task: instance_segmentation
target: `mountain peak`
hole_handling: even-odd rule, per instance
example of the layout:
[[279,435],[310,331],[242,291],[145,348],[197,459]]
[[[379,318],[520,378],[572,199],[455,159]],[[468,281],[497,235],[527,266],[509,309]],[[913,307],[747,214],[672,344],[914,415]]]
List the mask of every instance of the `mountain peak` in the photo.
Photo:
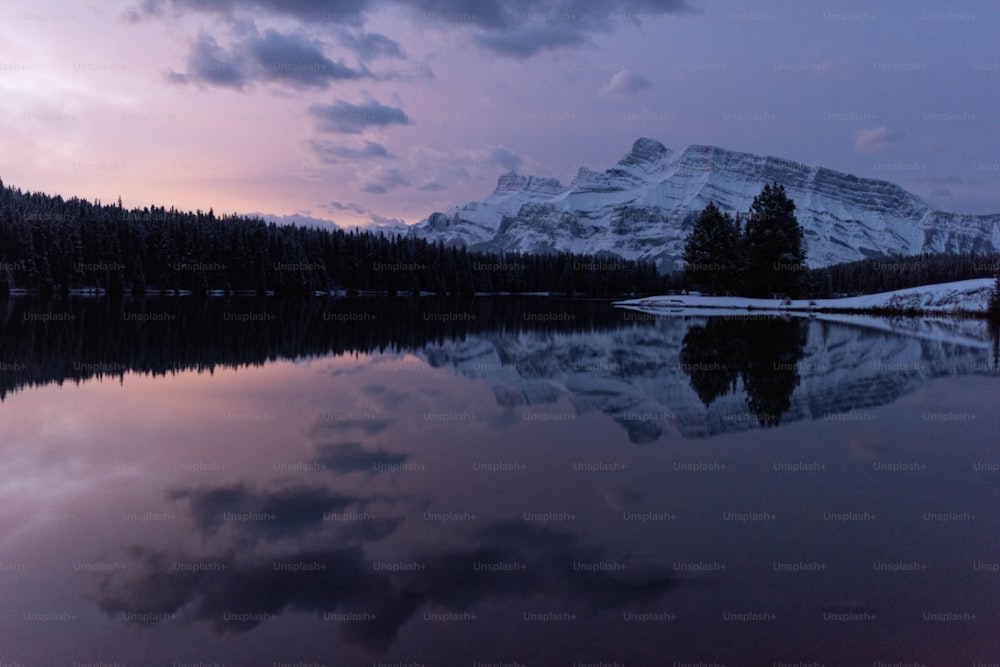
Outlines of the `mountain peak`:
[[749,153],[708,145],[693,144],[676,153],[654,139],[643,137],[634,142],[629,153],[609,169],[599,172],[581,169],[568,188],[551,178],[523,176],[512,171],[500,176],[495,193],[481,202],[473,202],[448,210],[457,222],[445,228],[418,224],[413,233],[459,245],[526,252],[574,251],[656,261],[661,270],[671,271],[683,253],[687,221],[711,201],[726,212],[748,211],[764,184],[779,182],[796,205],[796,214],[805,231],[808,265],[821,266],[866,258],[934,252],[992,252],[1000,248],[1000,216],[964,216],[936,211],[902,188],[886,181],[858,177],[773,156]]
[[589,181],[599,177],[600,173],[592,170],[582,165],[578,170],[577,174],[571,183],[571,187],[579,186]]
[[523,186],[527,178],[518,174],[515,170],[510,170],[500,175],[498,179],[494,194],[501,195],[508,194],[520,190]]
[[618,164],[627,164],[650,163],[656,162],[671,154],[670,150],[657,140],[645,137],[641,137],[634,142],[630,152]]
[[497,185],[494,191],[494,195],[504,196],[519,192],[525,192],[533,194],[554,195],[562,192],[566,188],[555,178],[519,175],[516,171],[512,170],[501,175],[498,179]]

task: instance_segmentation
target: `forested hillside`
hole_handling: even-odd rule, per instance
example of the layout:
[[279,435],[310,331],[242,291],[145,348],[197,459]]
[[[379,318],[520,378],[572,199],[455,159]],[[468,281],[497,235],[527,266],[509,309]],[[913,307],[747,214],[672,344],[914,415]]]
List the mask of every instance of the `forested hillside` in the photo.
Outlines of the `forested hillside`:
[[97,287],[110,293],[223,290],[310,294],[317,290],[378,290],[390,293],[419,292],[451,293],[549,291],[597,296],[663,292],[669,288],[669,279],[659,276],[651,263],[603,259],[568,253],[544,255],[473,253],[418,239],[372,233],[282,225],[256,218],[233,215],[218,217],[211,211],[184,212],[160,207],[125,209],[120,202],[110,205],[23,191],[0,184],[0,294],[15,289],[50,294]]
[[[98,288],[112,294],[212,290],[309,294],[319,291],[381,291],[389,294],[423,292],[460,295],[502,292],[539,292],[606,297],[667,293],[671,289],[698,288],[686,274],[658,275],[652,263],[568,253],[544,254],[470,252],[409,236],[275,224],[259,218],[153,207],[126,209],[119,202],[111,205],[23,191],[0,184],[0,295],[15,290],[52,294]],[[1000,268],[1000,254],[939,254],[880,258],[801,271],[802,296],[815,298],[878,292],[935,283],[994,276]]]

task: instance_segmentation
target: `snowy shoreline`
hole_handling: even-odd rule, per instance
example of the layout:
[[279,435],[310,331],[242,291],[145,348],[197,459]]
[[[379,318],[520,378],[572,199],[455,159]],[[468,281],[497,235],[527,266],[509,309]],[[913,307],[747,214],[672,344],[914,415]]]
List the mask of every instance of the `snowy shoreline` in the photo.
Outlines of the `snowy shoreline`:
[[788,300],[706,296],[695,294],[648,297],[614,302],[614,306],[654,314],[679,316],[740,314],[745,316],[748,311],[762,314],[773,313],[811,313],[936,316],[941,317],[973,317],[978,319],[986,316],[995,283],[993,277],[921,286],[876,294],[830,299],[806,299]]

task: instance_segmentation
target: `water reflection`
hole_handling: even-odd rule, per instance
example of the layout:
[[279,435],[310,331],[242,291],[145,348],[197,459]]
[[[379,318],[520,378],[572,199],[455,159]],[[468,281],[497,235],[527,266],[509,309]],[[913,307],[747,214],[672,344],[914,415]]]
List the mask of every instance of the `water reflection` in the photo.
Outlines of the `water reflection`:
[[807,340],[807,323],[804,319],[761,316],[750,322],[742,315],[738,320],[722,317],[711,318],[704,324],[690,327],[685,335],[680,357],[685,373],[689,376],[692,387],[706,407],[717,398],[737,390],[737,381],[741,379],[750,412],[762,427],[778,425],[782,415],[790,408],[792,394],[800,381],[797,365],[802,358]]
[[528,332],[517,336],[475,335],[462,340],[429,345],[417,352],[433,366],[483,381],[491,387],[499,404],[514,409],[569,400],[577,415],[597,410],[620,423],[633,443],[642,444],[673,436],[697,438],[758,427],[818,419],[891,403],[937,376],[972,374],[997,374],[985,321],[942,322],[940,327],[902,335],[870,326],[854,326],[822,321],[745,316],[736,320],[716,317],[649,319],[644,326],[626,326],[593,334]]
[[[732,315],[720,317],[664,317],[609,308],[607,302],[528,298],[464,300],[361,299],[290,301],[271,299],[117,299],[8,300],[0,325],[3,348],[0,399],[25,387],[111,377],[123,383],[126,374],[160,374],[258,366],[279,359],[306,359],[330,355],[411,352],[431,365],[487,383],[499,404],[512,410],[568,400],[576,416],[596,410],[615,419],[637,445],[669,436],[698,437],[825,416],[890,403],[930,379],[948,374],[997,374],[1000,331],[996,323],[974,320],[860,320],[864,326],[760,315]],[[363,421],[359,435],[371,435],[385,426],[377,420]],[[39,314],[64,315],[59,321],[38,321]],[[143,322],[141,314],[159,318]]]
[[[387,559],[372,558],[367,547],[394,534],[402,518],[380,519],[365,510],[366,500],[335,495],[321,488],[301,486],[277,489],[255,489],[239,485],[191,489],[174,493],[171,499],[185,501],[189,518],[210,540],[212,550],[194,559],[183,550],[136,548],[126,574],[114,573],[102,578],[93,599],[105,614],[124,617],[135,627],[146,627],[182,616],[185,623],[207,622],[217,634],[243,634],[283,613],[303,612],[321,615],[324,620],[343,620],[339,625],[344,641],[378,655],[387,651],[402,625],[420,612],[426,620],[476,620],[475,608],[488,599],[554,600],[582,615],[604,610],[646,605],[655,601],[672,586],[667,567],[659,566],[629,573],[601,570],[623,560],[606,549],[588,544],[578,534],[517,520],[487,521],[461,532],[451,532],[449,542],[413,550]],[[285,539],[285,548],[259,549],[260,544],[273,545]]]
[[[380,298],[293,300],[270,299],[120,298],[12,298],[0,301],[0,339],[3,343],[0,365],[0,399],[20,388],[106,377],[121,379],[126,373],[161,375],[186,370],[207,371],[260,365],[278,359],[296,359],[327,355],[407,351],[483,333],[513,336],[525,333],[601,332],[626,325],[622,313],[608,307],[607,301],[567,301],[533,298],[481,299],[472,300]],[[566,317],[545,318],[555,312]]]
[[[0,663],[279,663],[468,665],[476,663],[565,664],[870,664],[876,661],[956,664],[989,660],[1000,582],[993,570],[998,536],[994,346],[981,322],[962,322],[932,335],[804,320],[630,319],[620,312],[542,300],[531,311],[577,313],[580,319],[543,324],[499,315],[507,306],[477,305],[497,322],[425,320],[423,307],[366,327],[322,318],[333,307],[261,305],[318,331],[264,322],[233,326],[214,316],[182,326],[111,328],[120,337],[103,343],[83,335],[104,357],[82,347],[57,350],[70,336],[8,322],[12,350],[55,357],[50,367],[24,365],[43,386],[17,385],[0,407],[0,585]],[[79,357],[123,364],[113,383],[82,379],[78,386],[59,386],[56,379]],[[981,620],[960,625],[923,621],[923,612],[976,613]],[[185,326],[198,328],[217,358],[202,355]],[[777,428],[762,429],[757,411],[779,415]],[[24,620],[72,613],[73,624]],[[377,312],[358,302],[337,312]],[[915,562],[927,570],[891,570]],[[865,613],[874,621],[842,621]]]

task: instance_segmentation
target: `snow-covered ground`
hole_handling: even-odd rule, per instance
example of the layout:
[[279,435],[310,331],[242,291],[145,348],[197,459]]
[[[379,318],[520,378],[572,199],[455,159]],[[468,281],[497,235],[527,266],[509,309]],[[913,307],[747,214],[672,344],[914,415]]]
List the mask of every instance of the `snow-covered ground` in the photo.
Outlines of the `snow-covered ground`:
[[995,279],[985,278],[929,285],[875,294],[833,299],[804,299],[787,301],[768,299],[690,295],[659,296],[616,302],[617,306],[649,312],[675,315],[706,314],[703,309],[713,309],[717,312],[773,311],[782,312],[815,311],[857,311],[861,312],[884,311],[907,311],[933,315],[985,313],[995,284]]

